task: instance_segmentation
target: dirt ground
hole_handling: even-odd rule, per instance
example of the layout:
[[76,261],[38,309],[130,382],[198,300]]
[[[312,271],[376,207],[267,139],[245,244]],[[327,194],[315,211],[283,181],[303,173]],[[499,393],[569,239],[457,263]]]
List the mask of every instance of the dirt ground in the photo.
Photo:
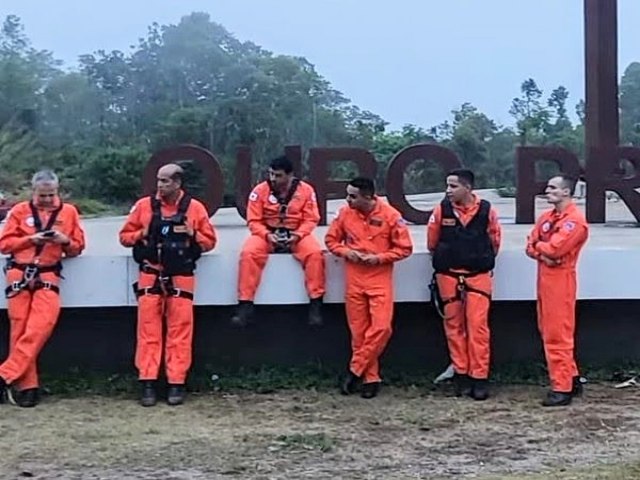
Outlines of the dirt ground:
[[185,405],[171,408],[163,403],[144,410],[131,398],[82,397],[78,398],[50,397],[34,410],[0,404],[0,479],[205,479],[228,478],[257,479],[426,479],[430,478],[483,479],[640,479],[640,387],[617,391],[610,385],[589,385],[583,397],[567,408],[545,410],[539,405],[544,389],[522,386],[494,387],[494,396],[485,402],[453,397],[447,387],[436,391],[387,388],[374,400],[340,396],[332,392],[288,391],[260,395],[255,393],[190,395]]

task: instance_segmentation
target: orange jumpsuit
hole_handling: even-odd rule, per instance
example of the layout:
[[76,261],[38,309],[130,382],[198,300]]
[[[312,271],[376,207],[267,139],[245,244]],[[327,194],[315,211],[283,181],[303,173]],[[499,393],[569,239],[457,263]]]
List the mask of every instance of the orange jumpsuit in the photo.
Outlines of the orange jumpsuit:
[[[537,288],[537,304],[538,326],[543,342],[552,391],[566,393],[572,392],[574,377],[579,376],[574,354],[575,318],[575,309],[577,289],[576,266],[579,255],[588,238],[589,229],[585,217],[575,204],[571,203],[561,214],[552,209],[542,214],[527,239],[526,254],[538,261]],[[543,255],[557,262],[550,267],[541,259]]]
[[[455,300],[459,281],[456,277],[443,274],[436,274],[436,281],[443,301],[447,302],[444,307],[444,328],[450,356],[455,372],[462,375],[469,375],[472,379],[483,380],[488,379],[490,358],[490,333],[488,320],[492,287],[491,273],[487,272],[467,277],[465,281],[468,288],[464,302]],[[437,204],[430,218],[427,229],[427,244],[429,251],[434,252],[439,242],[441,233],[442,211],[441,206]],[[474,194],[474,202],[468,206],[452,204],[454,213],[463,225],[467,225],[480,209],[480,199]],[[488,235],[496,255],[501,245],[501,229],[495,209],[492,207],[489,212]],[[471,290],[477,290],[487,294],[483,295]],[[460,269],[459,273],[470,273]]]
[[[38,388],[37,357],[49,338],[58,320],[61,306],[59,294],[50,288],[42,288],[33,290],[23,289],[15,294],[11,293],[7,301],[8,314],[10,322],[10,341],[9,356],[0,366],[0,375],[7,384],[12,384],[20,390]],[[22,265],[37,263],[43,269],[55,265],[64,257],[73,257],[81,254],[85,247],[85,235],[80,223],[78,211],[73,205],[64,203],[51,228],[65,234],[71,240],[67,246],[46,242],[36,258],[36,247],[28,237],[37,232],[29,202],[22,202],[15,205],[9,213],[0,237],[0,253],[13,256],[15,262]],[[48,271],[39,273],[41,281],[59,288],[59,277],[54,271]],[[56,199],[54,207],[48,209],[38,208],[37,212],[43,226],[47,225],[53,210],[60,206],[60,200]],[[23,271],[16,268],[10,268],[6,275],[7,285],[23,280]]]
[[364,383],[380,382],[379,359],[391,337],[394,301],[393,270],[393,263],[411,255],[413,249],[411,237],[405,222],[397,210],[385,202],[376,197],[376,205],[368,215],[347,206],[340,208],[325,237],[325,242],[330,252],[339,257],[345,257],[349,251],[354,250],[360,253],[377,255],[380,260],[380,264],[370,265],[347,261],[345,266],[346,280],[345,302],[347,319],[351,333],[352,354],[350,364],[351,372],[362,379]]
[[257,185],[249,196],[247,208],[247,221],[251,234],[244,244],[240,254],[238,286],[238,300],[243,301],[253,301],[261,279],[263,271],[272,248],[266,237],[273,228],[284,227],[300,237],[299,241],[292,246],[292,253],[295,259],[302,263],[305,279],[305,286],[310,299],[321,298],[325,292],[325,264],[321,246],[312,233],[319,222],[320,218],[315,192],[312,186],[301,180],[287,207],[283,223],[280,216],[280,204],[271,191],[269,182],[265,181]]
[[[167,329],[164,343],[166,376],[169,384],[184,385],[192,360],[193,316],[193,299],[169,295],[165,297],[159,294],[145,294],[138,297],[137,345],[135,357],[135,365],[139,372],[139,380],[157,380],[161,363],[163,343],[163,315],[166,315]],[[152,218],[152,210],[149,196],[141,199],[135,204],[119,234],[121,244],[126,247],[132,247],[143,238]],[[187,223],[195,231],[195,240],[204,252],[212,250],[216,246],[217,239],[214,227],[210,222],[208,212],[201,202],[193,198],[186,212]],[[176,275],[172,277],[173,287],[192,294],[195,290],[195,276]],[[153,286],[157,278],[156,274],[140,271],[138,281],[138,289],[149,288]],[[164,218],[175,215],[184,192],[181,192],[175,204],[169,204],[161,199],[161,213]],[[160,265],[148,264],[153,268],[160,269]]]

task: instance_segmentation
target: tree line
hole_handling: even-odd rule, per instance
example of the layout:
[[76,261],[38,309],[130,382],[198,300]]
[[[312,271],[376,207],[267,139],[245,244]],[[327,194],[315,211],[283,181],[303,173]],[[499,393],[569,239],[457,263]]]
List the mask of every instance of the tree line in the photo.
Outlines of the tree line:
[[[306,58],[274,54],[251,42],[238,40],[206,13],[187,14],[176,25],[152,25],[130,52],[101,51],[80,56],[78,67],[68,70],[51,52],[34,48],[19,18],[10,14],[4,19],[0,33],[0,192],[21,197],[28,191],[29,178],[36,169],[46,165],[60,172],[66,192],[88,212],[112,211],[128,205],[141,194],[141,172],[148,158],[159,149],[180,143],[192,143],[213,151],[221,162],[227,179],[226,194],[233,194],[233,176],[236,147],[244,144],[253,150],[255,178],[263,174],[267,159],[282,153],[284,145],[301,144],[305,150],[315,146],[355,146],[369,149],[378,160],[381,179],[389,161],[402,147],[421,142],[434,142],[455,150],[465,165],[477,171],[479,187],[508,189],[514,185],[514,158],[517,145],[560,145],[584,157],[584,101],[569,103],[569,91],[561,85],[546,96],[532,78],[522,81],[519,97],[512,100],[509,112],[514,119],[514,126],[501,126],[468,102],[451,112],[451,117],[435,127],[407,125],[399,130],[389,130],[387,122],[377,114],[359,108],[328,82]],[[632,63],[625,71],[620,84],[621,137],[627,145],[640,143],[640,63]],[[406,192],[413,193],[441,190],[441,175],[429,161],[417,162],[405,175]],[[333,173],[337,176],[350,175],[349,166],[341,165]],[[196,189],[201,187],[197,170],[189,171]],[[578,122],[574,124],[567,113],[574,108]]]

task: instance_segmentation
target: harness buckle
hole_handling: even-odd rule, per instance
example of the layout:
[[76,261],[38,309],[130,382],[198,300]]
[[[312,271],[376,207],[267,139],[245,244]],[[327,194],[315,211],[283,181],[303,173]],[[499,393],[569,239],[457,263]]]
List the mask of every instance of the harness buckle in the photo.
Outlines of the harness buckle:
[[25,268],[24,272],[23,277],[25,283],[30,283],[36,276],[38,272],[38,267],[34,265],[29,265]]
[[172,297],[176,298],[181,296],[182,292],[182,289],[174,287],[172,293]]
[[52,286],[53,286],[52,282],[48,281],[42,281],[41,284],[42,285],[41,287],[42,289],[51,290]]
[[12,292],[19,292],[23,287],[22,283],[18,281],[13,281],[10,286]]

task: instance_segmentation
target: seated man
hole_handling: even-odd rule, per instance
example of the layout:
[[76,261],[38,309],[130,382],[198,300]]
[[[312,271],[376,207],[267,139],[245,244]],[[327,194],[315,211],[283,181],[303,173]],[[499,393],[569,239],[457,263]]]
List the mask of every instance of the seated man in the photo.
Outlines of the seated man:
[[261,279],[262,273],[270,253],[291,253],[303,265],[306,289],[310,298],[309,325],[322,325],[322,301],[325,291],[325,272],[324,259],[320,244],[312,234],[320,219],[315,192],[311,185],[294,177],[292,162],[284,156],[275,159],[270,163],[269,180],[258,184],[250,194],[247,209],[247,221],[251,234],[244,244],[240,255],[238,292],[239,306],[237,312],[232,318],[232,323],[237,326],[246,326],[252,319],[254,298]]

